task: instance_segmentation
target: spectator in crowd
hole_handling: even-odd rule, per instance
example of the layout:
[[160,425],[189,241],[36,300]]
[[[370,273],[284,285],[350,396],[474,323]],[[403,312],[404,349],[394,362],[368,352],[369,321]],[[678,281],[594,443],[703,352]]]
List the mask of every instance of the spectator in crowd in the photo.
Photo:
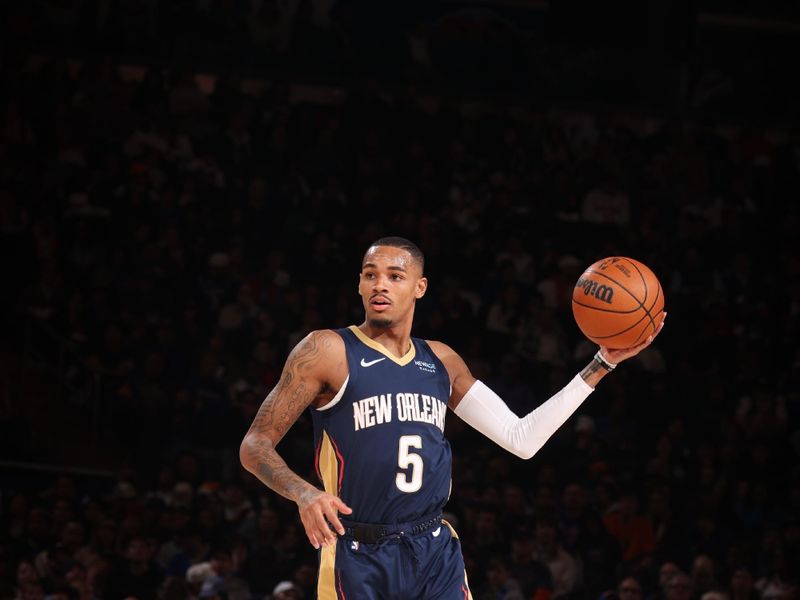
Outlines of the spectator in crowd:
[[524,598],[532,600],[548,600],[552,594],[552,578],[548,566],[534,559],[535,543],[532,534],[528,528],[516,527],[511,537],[511,553],[506,563],[511,576],[518,584]]
[[228,600],[227,586],[223,578],[217,575],[211,575],[204,580],[200,589],[198,596],[199,599],[204,600]]
[[90,580],[88,571],[84,565],[77,561],[73,561],[67,570],[65,579],[68,586],[75,591],[78,600],[97,600],[92,583]]
[[657,588],[649,595],[649,600],[663,600],[666,596],[668,583],[674,576],[679,574],[681,571],[677,564],[671,561],[665,561],[658,567],[657,576]]
[[631,488],[623,490],[617,502],[608,508],[603,518],[605,526],[618,539],[625,561],[632,561],[650,553],[655,549],[655,540],[652,525],[648,518],[639,512],[639,502],[637,492]]
[[553,599],[570,594],[576,588],[578,581],[578,566],[575,560],[561,545],[558,538],[557,519],[551,515],[542,515],[536,518],[534,541],[534,559],[546,565],[550,572],[553,588]]
[[270,597],[273,600],[301,600],[304,596],[301,589],[297,585],[290,581],[285,580],[278,583],[274,588]]
[[725,592],[717,590],[710,590],[703,593],[700,597],[701,600],[728,600],[728,596]]
[[755,587],[755,582],[752,574],[747,568],[740,566],[735,569],[731,576],[729,586],[729,595],[732,600],[753,600],[758,597],[758,593]]
[[643,596],[643,590],[641,585],[637,579],[633,577],[626,577],[620,581],[617,587],[617,594],[620,600],[642,600]]
[[699,555],[693,560],[691,575],[694,592],[701,595],[706,592],[716,590],[720,587],[716,579],[715,566],[711,558],[706,555]]
[[665,600],[688,600],[693,597],[694,591],[690,578],[683,572],[679,571],[667,580],[664,595]]
[[487,570],[487,580],[482,590],[478,591],[474,596],[481,600],[522,600],[525,598],[519,584],[512,576],[504,560],[499,558],[491,558]]
[[156,592],[163,580],[163,575],[153,562],[150,547],[145,538],[139,536],[131,538],[126,547],[124,558],[115,565],[109,575],[105,593],[110,597],[118,597],[125,598],[131,596],[144,600],[157,598]]

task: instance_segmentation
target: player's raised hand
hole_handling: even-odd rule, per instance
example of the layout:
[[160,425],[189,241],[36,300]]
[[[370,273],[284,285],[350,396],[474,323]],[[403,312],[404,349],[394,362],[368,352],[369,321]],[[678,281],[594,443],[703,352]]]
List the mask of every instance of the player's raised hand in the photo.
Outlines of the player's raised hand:
[[353,510],[337,497],[316,488],[310,488],[308,493],[303,495],[298,502],[299,513],[308,538],[315,549],[328,546],[336,542],[336,536],[331,527],[342,536],[345,532],[337,513],[351,514]]
[[655,332],[651,335],[642,343],[630,348],[624,349],[611,349],[601,345],[601,352],[603,357],[610,363],[616,364],[636,355],[649,346],[663,329],[667,314],[664,311],[662,319]]

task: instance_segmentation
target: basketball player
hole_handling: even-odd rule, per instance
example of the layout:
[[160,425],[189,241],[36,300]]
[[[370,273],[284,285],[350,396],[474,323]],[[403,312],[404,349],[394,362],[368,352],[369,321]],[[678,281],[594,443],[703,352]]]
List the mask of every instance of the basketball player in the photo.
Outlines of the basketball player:
[[[448,406],[464,421],[507,450],[525,459],[534,455],[615,365],[647,348],[662,326],[641,345],[625,350],[600,349],[593,360],[560,391],[524,418],[518,418],[493,391],[473,377],[463,359],[444,343],[411,337],[415,303],[425,295],[424,256],[418,247],[404,238],[390,237],[377,240],[364,254],[358,286],[366,314],[363,324],[343,329],[313,331],[290,352],[279,382],[264,401],[242,443],[239,454],[243,465],[271,489],[296,503],[309,541],[321,551],[317,593],[320,599],[457,599],[471,598],[457,535],[440,516],[451,488],[451,451],[442,431]],[[318,489],[289,469],[275,447],[306,407],[311,409],[315,433],[315,464],[325,491]]]

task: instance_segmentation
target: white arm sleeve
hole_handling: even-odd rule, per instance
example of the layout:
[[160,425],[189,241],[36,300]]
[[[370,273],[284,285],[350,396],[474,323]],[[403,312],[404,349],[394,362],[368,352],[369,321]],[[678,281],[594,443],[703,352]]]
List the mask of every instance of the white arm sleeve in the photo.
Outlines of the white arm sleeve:
[[551,436],[573,413],[594,389],[577,374],[564,388],[523,418],[517,417],[497,394],[479,380],[474,383],[457,406],[454,412],[465,422],[508,451],[524,459],[529,459],[540,449]]

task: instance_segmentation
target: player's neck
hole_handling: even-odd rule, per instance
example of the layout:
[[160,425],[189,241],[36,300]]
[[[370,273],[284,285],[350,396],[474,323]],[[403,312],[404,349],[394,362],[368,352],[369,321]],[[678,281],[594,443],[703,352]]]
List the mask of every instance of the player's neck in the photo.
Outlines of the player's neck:
[[370,325],[369,321],[366,321],[359,326],[360,330],[371,339],[379,343],[390,352],[396,356],[401,357],[407,353],[411,345],[410,339],[411,335],[411,322],[405,323],[400,323],[387,327],[379,327]]

